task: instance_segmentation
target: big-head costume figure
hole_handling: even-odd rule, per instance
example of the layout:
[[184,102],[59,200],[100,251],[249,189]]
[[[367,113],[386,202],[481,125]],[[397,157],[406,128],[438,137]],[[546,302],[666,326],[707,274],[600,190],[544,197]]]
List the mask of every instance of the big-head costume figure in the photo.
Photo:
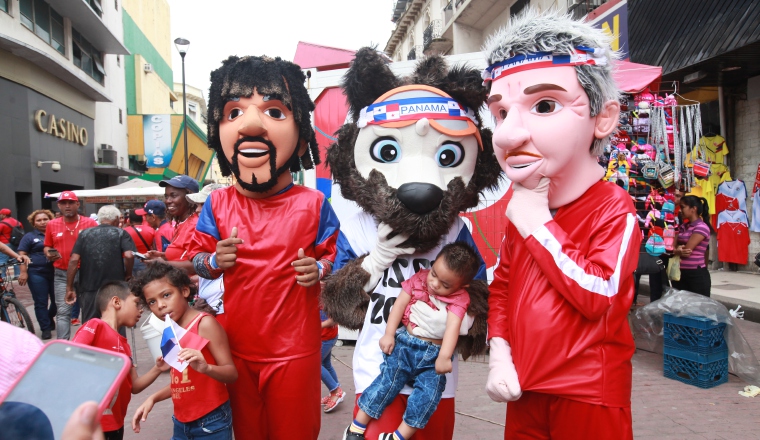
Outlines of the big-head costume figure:
[[[361,328],[353,358],[354,377],[357,393],[362,393],[379,373],[383,355],[378,342],[384,333],[389,312],[401,289],[401,283],[421,269],[428,268],[442,246],[449,242],[465,241],[475,248],[470,232],[458,214],[477,205],[480,191],[498,186],[501,171],[493,154],[490,131],[482,128],[478,110],[485,102],[486,94],[479,71],[464,67],[449,68],[442,57],[432,57],[420,62],[410,77],[398,78],[390,70],[384,58],[372,48],[360,49],[342,83],[350,108],[351,120],[338,131],[338,141],[328,150],[327,161],[344,198],[355,201],[363,211],[342,223],[333,275],[327,279],[323,296],[325,312],[340,324],[353,329]],[[460,351],[465,356],[484,349],[487,302],[486,270],[484,263],[470,288],[471,302],[463,328],[470,328],[469,336],[460,336]],[[416,440],[452,438],[454,423],[454,394],[457,386],[456,361],[453,372],[448,374],[443,399],[426,427],[415,434]],[[410,389],[408,385],[377,421],[370,423],[365,438],[375,440],[379,432],[392,432],[400,423]]]
[[611,73],[617,54],[610,50],[609,39],[600,30],[555,13],[539,15],[531,10],[491,37],[485,47],[489,66],[483,74],[490,91],[488,105],[498,124],[493,137],[495,153],[512,183],[506,215],[508,219],[498,267],[490,288],[489,308],[490,368],[486,389],[493,401],[508,401],[505,439],[555,439],[574,438],[617,439],[632,438],[630,404],[634,343],[626,317],[633,299],[633,273],[637,265],[641,237],[630,196],[616,184],[602,181],[605,173],[596,160],[619,118],[618,92]]
[[235,174],[235,185],[212,192],[203,207],[189,254],[199,275],[205,278],[217,278],[224,272],[224,313],[219,318],[226,331],[239,378],[228,386],[233,415],[233,426],[236,439],[317,439],[320,425],[320,358],[319,279],[328,274],[335,257],[339,223],[329,203],[321,192],[293,184],[291,172],[319,163],[317,145],[308,114],[315,108],[304,86],[305,77],[297,65],[275,58],[233,56],[224,61],[222,67],[212,73],[208,114],[209,147],[215,149],[223,175]]

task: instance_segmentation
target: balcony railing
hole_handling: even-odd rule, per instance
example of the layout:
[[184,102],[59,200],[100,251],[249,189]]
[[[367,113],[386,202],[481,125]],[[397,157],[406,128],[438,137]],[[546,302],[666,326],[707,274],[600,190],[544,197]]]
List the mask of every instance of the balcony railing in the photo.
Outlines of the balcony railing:
[[455,0],[449,0],[445,7],[443,8],[444,18],[444,24],[448,24],[453,16],[454,14],[454,8],[453,1]]
[[571,14],[574,19],[579,20],[581,19],[597,8],[603,4],[607,2],[607,0],[568,0],[568,13]]
[[408,60],[416,60],[416,52],[414,47],[408,52],[407,59]]
[[436,19],[431,21],[427,28],[423,31],[423,52],[428,50],[432,42],[436,39],[440,39],[442,35],[442,23],[440,19]]

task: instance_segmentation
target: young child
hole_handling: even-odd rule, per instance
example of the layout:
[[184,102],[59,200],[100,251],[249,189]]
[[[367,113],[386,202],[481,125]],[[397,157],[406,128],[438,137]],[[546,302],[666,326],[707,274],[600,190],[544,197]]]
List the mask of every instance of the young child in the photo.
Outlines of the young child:
[[[419,429],[424,428],[439,402],[446,383],[445,373],[452,371],[452,360],[460,331],[460,327],[470,302],[469,295],[464,289],[473,279],[479,268],[479,258],[470,246],[462,242],[454,242],[443,247],[429,269],[421,270],[408,280],[402,283],[402,290],[392,307],[384,336],[379,341],[381,349],[387,356],[380,368],[381,373],[361,395],[357,403],[359,409],[352,424],[345,431],[343,440],[362,440],[368,423],[373,419],[378,419],[406,383],[413,383],[414,388],[408,400],[402,423],[394,433],[379,434],[378,440],[408,440]],[[403,323],[404,327],[399,328],[399,323]]]
[[346,394],[340,385],[336,372],[331,363],[331,351],[337,341],[339,331],[338,326],[325,312],[320,309],[322,347],[321,354],[321,377],[322,383],[328,388],[329,394],[321,399],[325,414],[331,412],[344,400]]
[[182,439],[206,437],[217,439],[232,439],[232,418],[228,394],[225,384],[234,382],[239,375],[233,363],[226,334],[214,317],[196,310],[189,305],[197,292],[196,287],[185,272],[164,263],[157,262],[149,265],[132,283],[132,290],[160,320],[169,315],[179,326],[208,340],[208,344],[200,351],[184,347],[177,356],[180,361],[189,362],[189,366],[181,373],[171,368],[171,384],[151,396],[137,409],[132,421],[133,430],[139,434],[141,421],[145,421],[155,403],[171,397],[174,405],[174,426],[173,439]]
[[[140,319],[142,310],[139,297],[131,294],[128,284],[122,281],[110,281],[101,286],[96,296],[96,305],[101,313],[101,318],[94,318],[86,322],[78,331],[73,338],[74,342],[122,353],[132,358],[131,349],[126,338],[118,333],[118,328],[122,326],[134,327]],[[154,382],[161,372],[170,369],[160,356],[153,367],[145,374],[139,377],[134,365],[114,396],[110,406],[102,415],[101,423],[106,440],[122,440],[124,431],[124,422],[128,406],[131,399],[131,394],[138,394]]]

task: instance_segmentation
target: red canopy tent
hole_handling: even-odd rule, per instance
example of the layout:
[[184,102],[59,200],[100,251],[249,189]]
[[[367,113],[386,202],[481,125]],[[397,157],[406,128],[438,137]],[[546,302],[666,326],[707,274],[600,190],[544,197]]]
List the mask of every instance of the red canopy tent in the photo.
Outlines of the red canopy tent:
[[662,73],[662,67],[645,65],[624,60],[620,60],[616,62],[613,72],[613,76],[617,84],[623,92],[635,94],[640,92],[648,87],[653,90],[658,90]]

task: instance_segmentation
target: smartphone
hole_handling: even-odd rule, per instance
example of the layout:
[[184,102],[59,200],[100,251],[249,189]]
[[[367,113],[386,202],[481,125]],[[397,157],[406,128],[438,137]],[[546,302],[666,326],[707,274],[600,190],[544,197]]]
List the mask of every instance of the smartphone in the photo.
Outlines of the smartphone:
[[135,257],[141,260],[143,260],[147,259],[147,256],[144,254],[134,251],[133,254]]
[[48,254],[53,257],[57,256],[61,256],[60,255],[57,249],[53,248],[49,248],[48,250]]
[[130,370],[131,362],[126,355],[62,340],[57,340],[48,343],[0,401],[0,432],[0,439],[11,438],[27,438],[60,439],[64,428],[71,415],[78,406],[87,401],[99,402],[99,414],[107,409],[113,396]]

